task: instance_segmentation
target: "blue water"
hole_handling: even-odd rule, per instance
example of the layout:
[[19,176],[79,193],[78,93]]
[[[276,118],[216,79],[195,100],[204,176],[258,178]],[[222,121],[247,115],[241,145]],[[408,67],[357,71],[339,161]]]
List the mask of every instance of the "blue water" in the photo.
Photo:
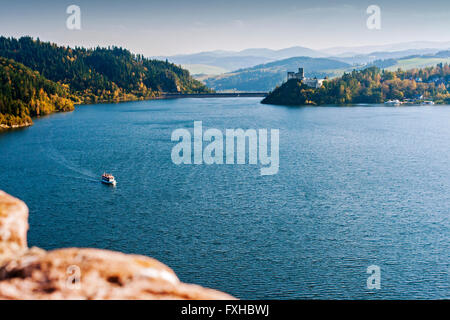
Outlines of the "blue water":
[[[97,247],[152,256],[173,268],[182,281],[219,289],[241,298],[291,299],[306,298],[408,299],[450,298],[450,106],[383,108],[383,106],[296,108],[262,105],[255,98],[231,98],[227,99],[187,99],[79,106],[75,112],[52,115],[35,121],[35,125],[27,129],[0,134],[0,188],[26,201],[30,209],[29,245],[48,249],[66,247]],[[202,120],[204,128],[280,128],[280,170],[275,176],[261,176],[259,165],[174,165],[171,160],[171,132],[177,128],[193,128],[193,120]],[[371,264],[381,267],[381,290],[366,289],[367,269]],[[103,170],[112,172],[118,181],[116,189],[98,183]]]

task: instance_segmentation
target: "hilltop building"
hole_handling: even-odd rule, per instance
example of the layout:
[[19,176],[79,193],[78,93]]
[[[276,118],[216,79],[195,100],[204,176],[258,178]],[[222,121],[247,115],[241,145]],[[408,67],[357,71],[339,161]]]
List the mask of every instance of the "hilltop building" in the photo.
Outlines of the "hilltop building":
[[306,79],[304,76],[304,70],[303,68],[299,68],[297,73],[293,72],[287,72],[287,80],[294,79],[300,80],[302,81]]
[[287,72],[287,80],[296,79],[300,81],[309,87],[314,88],[319,88],[322,86],[323,82],[326,79],[319,79],[315,78],[311,79],[312,78],[306,78],[304,75],[304,70],[303,68],[299,68],[297,73],[293,72]]

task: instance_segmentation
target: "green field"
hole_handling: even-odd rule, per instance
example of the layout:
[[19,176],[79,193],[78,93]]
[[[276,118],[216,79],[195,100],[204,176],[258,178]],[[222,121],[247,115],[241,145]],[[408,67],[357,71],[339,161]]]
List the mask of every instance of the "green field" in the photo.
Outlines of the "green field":
[[[384,69],[391,71],[396,71],[399,69],[406,70],[422,68],[435,66],[440,63],[446,63],[450,64],[450,58],[431,58],[415,57],[417,58],[398,59],[396,64],[392,66]],[[351,72],[355,67],[354,66],[347,68],[334,69],[324,70],[328,73],[332,74],[331,78],[338,77],[336,76],[341,76],[345,73]]]
[[450,58],[426,58],[416,57],[418,58],[403,59],[399,59],[396,65],[395,65],[388,68],[386,69],[390,71],[396,71],[399,67],[403,70],[407,70],[417,68],[423,68],[427,67],[434,66],[440,63],[450,63]]

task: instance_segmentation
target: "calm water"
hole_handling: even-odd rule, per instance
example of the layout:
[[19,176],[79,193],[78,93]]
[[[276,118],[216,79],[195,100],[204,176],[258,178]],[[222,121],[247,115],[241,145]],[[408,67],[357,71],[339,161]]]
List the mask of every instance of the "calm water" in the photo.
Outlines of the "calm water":
[[[450,298],[450,107],[404,107],[400,108],[377,106],[355,107],[291,108],[260,105],[258,99],[233,98],[229,99],[189,99],[81,106],[73,113],[57,114],[37,120],[32,128],[0,134],[0,188],[24,200],[30,208],[29,244],[47,249],[72,246],[105,248],[152,256],[172,267],[181,280],[223,290],[241,298],[356,298],[361,299],[386,298]],[[204,127],[225,128],[280,128],[280,170],[276,176],[260,176],[260,167],[255,165],[175,166],[171,160],[171,132],[177,128],[193,128],[193,120],[202,120]],[[366,290],[367,267],[373,264],[381,266],[381,291]],[[113,172],[119,185],[113,188],[99,184],[99,177],[104,170]]]

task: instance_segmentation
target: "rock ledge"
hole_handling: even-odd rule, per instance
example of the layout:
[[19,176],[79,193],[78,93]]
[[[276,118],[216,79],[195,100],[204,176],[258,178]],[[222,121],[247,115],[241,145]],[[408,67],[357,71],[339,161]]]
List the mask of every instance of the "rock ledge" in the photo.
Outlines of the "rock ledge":
[[187,299],[191,300],[222,299],[235,299],[231,296],[218,291],[180,282],[175,273],[168,267],[155,259],[139,255],[131,255],[112,251],[95,249],[72,248],[47,251],[37,248],[28,248],[26,239],[28,227],[28,208],[23,202],[0,191],[0,299]]

